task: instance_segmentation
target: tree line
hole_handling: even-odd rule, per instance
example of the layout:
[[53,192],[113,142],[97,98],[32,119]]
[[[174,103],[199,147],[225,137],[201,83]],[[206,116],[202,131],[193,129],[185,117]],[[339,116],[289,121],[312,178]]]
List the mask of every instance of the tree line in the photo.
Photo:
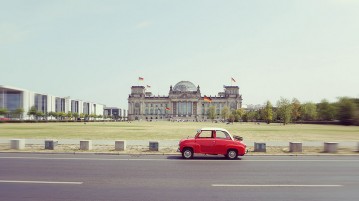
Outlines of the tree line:
[[[103,116],[104,115],[89,114],[85,114],[83,113],[79,114],[75,112],[66,112],[68,113],[62,112],[46,112],[38,111],[35,106],[32,106],[28,112],[27,111],[27,115],[31,118],[35,120],[47,120],[49,117],[58,120],[75,120],[79,119],[77,118],[90,120],[91,119],[95,120],[98,118],[102,118]],[[14,111],[9,111],[5,108],[0,108],[0,115],[5,115],[13,118],[17,118],[22,119],[23,117],[24,112],[23,108],[19,108]]]
[[210,106],[208,112],[208,118],[213,120],[220,115],[221,118],[230,122],[237,122],[242,121],[246,122],[259,121],[265,122],[269,124],[273,122],[279,122],[285,124],[291,123],[312,122],[312,123],[319,122],[337,122],[343,125],[359,125],[359,99],[347,97],[341,97],[335,102],[330,102],[324,98],[320,103],[307,102],[301,103],[298,99],[294,98],[290,100],[282,97],[277,101],[274,107],[270,101],[266,102],[262,108],[254,110],[244,110],[243,108],[231,111],[227,106],[223,108],[220,114],[215,114],[215,106]]

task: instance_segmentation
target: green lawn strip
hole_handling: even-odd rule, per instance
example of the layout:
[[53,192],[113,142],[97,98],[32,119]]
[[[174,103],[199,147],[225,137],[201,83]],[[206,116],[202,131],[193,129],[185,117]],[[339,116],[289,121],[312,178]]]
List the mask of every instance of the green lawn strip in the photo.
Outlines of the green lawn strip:
[[52,139],[81,139],[104,140],[114,140],[118,139],[129,140],[177,140],[194,136],[197,130],[203,127],[218,127],[228,129],[232,134],[243,136],[244,140],[253,141],[279,141],[283,142],[288,141],[354,141],[359,142],[359,127],[351,126],[327,125],[291,124],[284,126],[280,124],[270,124],[238,123],[230,124],[206,122],[170,122],[166,121],[150,122],[141,121],[143,122],[86,122],[86,124],[82,122],[54,123],[6,123],[0,124],[0,138]]

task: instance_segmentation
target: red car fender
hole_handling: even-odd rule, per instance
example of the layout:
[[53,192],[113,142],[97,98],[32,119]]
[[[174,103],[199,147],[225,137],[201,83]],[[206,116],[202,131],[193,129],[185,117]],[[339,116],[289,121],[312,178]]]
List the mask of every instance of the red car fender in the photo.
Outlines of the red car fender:
[[193,149],[194,153],[196,153],[199,148],[198,145],[199,147],[199,145],[193,142],[188,142],[189,141],[185,142],[182,142],[180,145],[180,151],[182,152],[184,148],[188,147]]
[[[234,149],[237,150],[238,155],[244,155],[245,153],[245,147],[242,145],[233,144],[231,145],[227,145],[226,148],[226,152],[230,149]],[[223,153],[223,154],[227,154],[228,153]]]

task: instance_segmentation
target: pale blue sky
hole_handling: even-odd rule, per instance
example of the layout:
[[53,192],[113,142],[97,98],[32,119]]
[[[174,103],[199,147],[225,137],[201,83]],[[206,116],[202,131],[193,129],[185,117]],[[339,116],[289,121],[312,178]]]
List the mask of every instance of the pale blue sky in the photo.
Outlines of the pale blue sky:
[[204,0],[200,1],[192,0],[171,1],[167,0],[130,0],[126,1],[114,0],[0,0],[0,85],[8,85],[40,92],[92,101],[127,109],[127,100],[131,85],[137,85],[139,76],[146,78],[143,84],[152,86],[151,90],[154,94],[168,95],[169,87],[182,80],[188,80],[201,87],[202,95],[217,95],[224,85],[230,84],[231,76],[238,81],[244,104],[263,104],[267,99],[275,103],[281,96],[290,99],[296,96],[301,102],[309,101],[318,102],[324,98],[334,102],[338,96],[359,97],[359,1],[353,0],[250,0],[246,1],[236,0]]

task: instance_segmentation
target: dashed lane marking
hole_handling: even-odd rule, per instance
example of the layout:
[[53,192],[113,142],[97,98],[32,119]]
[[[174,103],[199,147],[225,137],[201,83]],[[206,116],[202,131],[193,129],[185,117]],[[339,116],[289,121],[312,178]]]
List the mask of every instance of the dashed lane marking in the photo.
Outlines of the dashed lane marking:
[[0,183],[19,183],[36,184],[65,184],[76,185],[80,185],[84,183],[82,182],[71,182],[49,181],[29,181],[13,180],[0,180]]
[[212,187],[342,187],[342,185],[302,185],[282,184],[278,184],[260,185],[256,185],[238,184],[212,184]]

